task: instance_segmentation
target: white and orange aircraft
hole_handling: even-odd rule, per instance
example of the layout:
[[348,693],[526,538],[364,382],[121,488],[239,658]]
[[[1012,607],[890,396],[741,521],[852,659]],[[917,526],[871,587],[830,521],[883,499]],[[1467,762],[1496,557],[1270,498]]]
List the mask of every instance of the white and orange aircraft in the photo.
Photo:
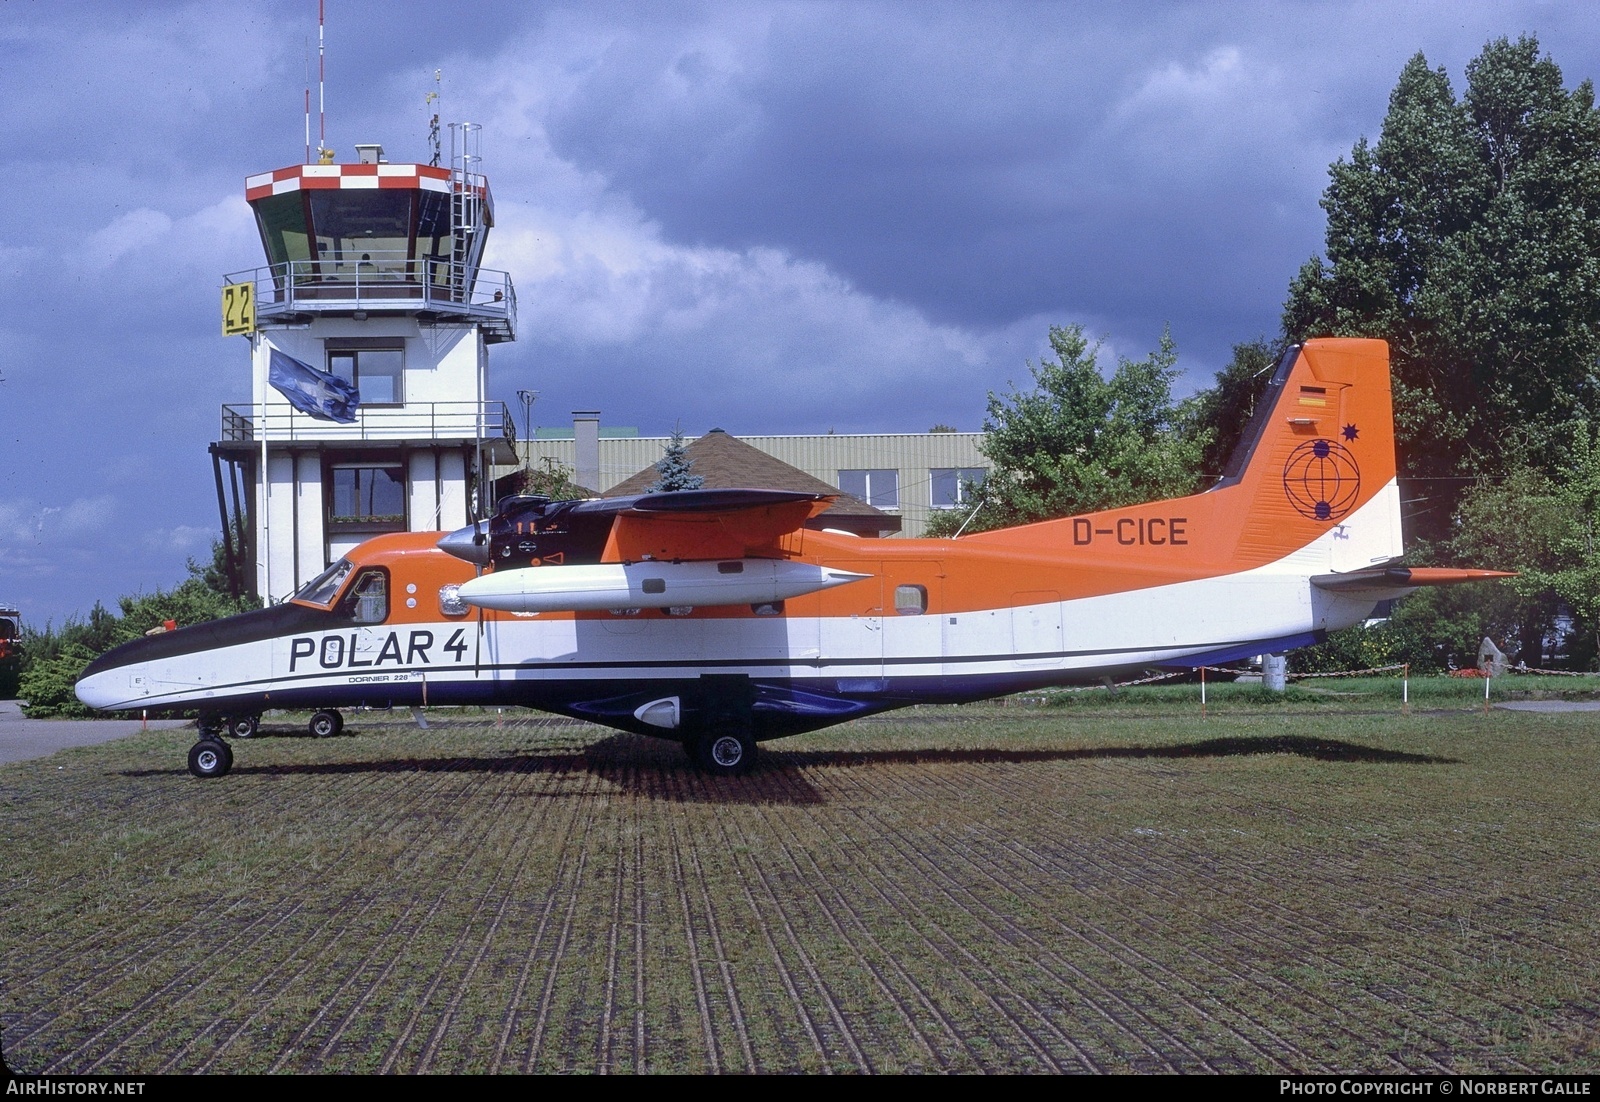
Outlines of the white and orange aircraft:
[[949,539],[869,539],[803,528],[832,498],[775,490],[704,490],[578,501],[509,497],[492,519],[453,533],[394,534],[367,541],[283,604],[130,642],[91,662],[75,691],[98,710],[199,711],[201,736],[188,757],[196,776],[226,774],[233,757],[221,734],[251,735],[264,709],[313,709],[312,733],[333,734],[342,726],[338,708],[449,705],[522,705],[680,741],[704,770],[733,775],[750,767],[759,743],[913,703],[956,703],[1155,668],[1185,668],[1301,647],[1372,616],[1375,604],[1426,586],[1505,576],[1493,571],[1407,568],[1396,564],[1403,551],[1386,344],[1372,339],[1316,339],[1286,351],[1226,473],[1210,490],[1191,496]]

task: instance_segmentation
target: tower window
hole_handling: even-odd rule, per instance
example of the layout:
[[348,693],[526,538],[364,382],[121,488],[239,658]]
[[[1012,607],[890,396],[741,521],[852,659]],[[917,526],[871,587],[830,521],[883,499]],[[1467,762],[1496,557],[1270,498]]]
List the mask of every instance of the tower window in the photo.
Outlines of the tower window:
[[334,347],[331,341],[328,354],[328,371],[359,388],[361,406],[398,406],[404,404],[404,352],[402,347]]
[[390,464],[353,462],[334,464],[330,471],[331,495],[329,521],[335,525],[383,526],[372,530],[404,530],[406,519],[406,483],[403,465],[396,463]]

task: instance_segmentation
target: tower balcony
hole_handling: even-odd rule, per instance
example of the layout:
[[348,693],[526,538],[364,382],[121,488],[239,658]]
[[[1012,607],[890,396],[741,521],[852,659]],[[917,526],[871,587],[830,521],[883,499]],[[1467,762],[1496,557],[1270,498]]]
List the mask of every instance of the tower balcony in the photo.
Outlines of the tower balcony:
[[262,444],[373,444],[377,445],[464,444],[482,441],[488,461],[500,464],[516,463],[516,426],[506,403],[498,401],[448,401],[444,402],[415,402],[395,407],[361,406],[356,422],[345,424],[314,418],[281,401],[262,404],[231,404],[222,406],[221,448],[228,451],[247,449]]
[[252,284],[258,324],[297,324],[319,316],[416,316],[422,323],[474,323],[482,328],[486,344],[513,341],[516,335],[516,298],[509,273],[449,260],[414,257],[404,251],[367,251],[311,260],[292,260],[226,275],[225,285]]

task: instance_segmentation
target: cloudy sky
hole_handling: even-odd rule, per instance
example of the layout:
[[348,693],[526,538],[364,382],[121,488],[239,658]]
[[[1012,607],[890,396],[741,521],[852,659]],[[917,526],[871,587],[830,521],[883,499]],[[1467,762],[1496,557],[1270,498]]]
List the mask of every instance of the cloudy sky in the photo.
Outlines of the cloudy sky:
[[[661,432],[923,431],[938,421],[978,430],[986,393],[1025,379],[1051,324],[1082,323],[1115,355],[1144,356],[1170,325],[1188,390],[1206,383],[1236,342],[1274,333],[1289,278],[1321,245],[1326,167],[1363,135],[1375,138],[1398,70],[1419,49],[1456,80],[1489,38],[1534,32],[1573,84],[1600,74],[1600,23],[1589,3],[796,3],[567,3],[328,0],[328,137],[343,161],[357,142],[382,142],[392,161],[427,160],[425,95],[441,69],[445,119],[479,121],[499,218],[486,265],[511,272],[520,298],[520,340],[491,351],[492,396],[539,390],[534,423],[567,424],[573,408],[601,408],[605,422]],[[301,161],[307,44],[316,45],[316,0],[190,4],[0,0],[7,203],[0,205],[0,592],[37,624],[181,580],[186,557],[207,555],[218,524],[209,458],[223,403],[249,400],[246,343],[218,335],[219,277],[261,263],[260,244],[242,193],[245,175]]]

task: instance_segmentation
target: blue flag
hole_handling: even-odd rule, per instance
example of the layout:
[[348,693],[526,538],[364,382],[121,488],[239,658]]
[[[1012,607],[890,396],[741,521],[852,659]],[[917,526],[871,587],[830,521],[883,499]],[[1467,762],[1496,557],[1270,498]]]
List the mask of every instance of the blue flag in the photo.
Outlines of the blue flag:
[[333,374],[316,369],[274,348],[271,352],[269,382],[297,409],[319,419],[351,424],[357,420],[356,410],[359,405],[359,393],[357,387]]

